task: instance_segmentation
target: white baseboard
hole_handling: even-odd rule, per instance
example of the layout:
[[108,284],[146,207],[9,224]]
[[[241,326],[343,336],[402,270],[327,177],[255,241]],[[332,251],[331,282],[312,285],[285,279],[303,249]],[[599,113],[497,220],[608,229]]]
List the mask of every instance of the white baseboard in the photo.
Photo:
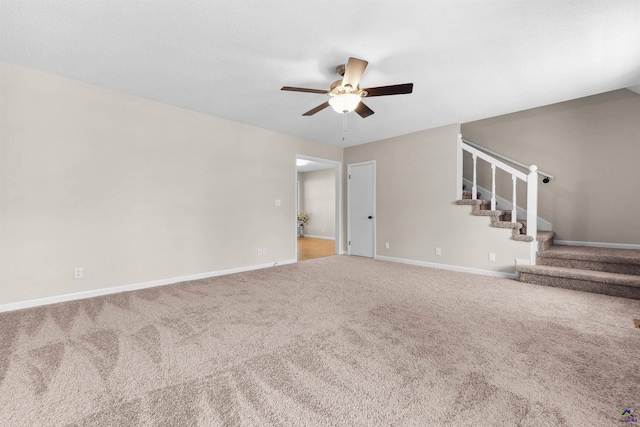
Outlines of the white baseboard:
[[312,235],[308,234],[304,234],[304,237],[320,239],[331,240],[335,241],[335,237],[326,236]]
[[52,304],[69,301],[88,298],[122,292],[138,290],[147,288],[172,284],[187,281],[213,277],[255,270],[272,267],[276,265],[283,265],[297,263],[295,259],[268,263],[236,268],[196,274],[169,278],[113,287],[48,297],[5,304],[0,304],[0,312],[4,312]]
[[626,244],[612,243],[590,242],[576,241],[556,240],[554,239],[553,243],[558,245],[579,246],[589,246],[605,248],[630,249],[640,249],[640,244]]
[[379,260],[399,263],[413,265],[435,268],[454,271],[497,277],[506,278],[517,278],[517,273],[509,273],[478,269],[473,268],[442,264],[413,260],[382,256],[375,256],[375,259]]

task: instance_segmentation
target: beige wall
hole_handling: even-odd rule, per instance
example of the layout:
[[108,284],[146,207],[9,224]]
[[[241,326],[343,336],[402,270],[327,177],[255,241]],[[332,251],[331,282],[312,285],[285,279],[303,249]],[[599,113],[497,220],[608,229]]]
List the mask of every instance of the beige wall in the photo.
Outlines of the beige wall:
[[[377,256],[512,273],[515,258],[528,259],[529,245],[511,240],[509,231],[489,227],[489,219],[470,215],[470,207],[454,205],[456,180],[456,139],[460,127],[452,125],[345,149],[305,140],[113,92],[0,61],[0,304],[251,266],[295,259],[295,154],[342,161],[345,176],[348,163],[377,160]],[[628,91],[619,91],[463,125],[463,136],[515,158],[534,163],[556,175],[558,179],[541,188],[541,216],[552,221],[561,239],[639,244],[640,232],[634,224],[638,204],[629,195],[638,179],[640,96]],[[84,279],[73,280],[74,267],[84,267]],[[257,249],[267,247],[268,256],[257,256]],[[496,253],[497,262],[488,262],[488,252]],[[343,206],[346,211],[346,179],[343,186]],[[434,254],[435,247],[442,247],[442,257]]]
[[336,173],[334,168],[323,170],[299,173],[301,200],[301,208],[309,214],[309,221],[305,228],[305,234],[315,236],[335,238],[335,177]]
[[[472,216],[470,206],[456,206],[456,159],[458,124],[438,128],[345,149],[344,160],[346,174],[348,163],[376,160],[376,236],[377,256],[508,273],[514,273],[515,258],[529,259],[529,244],[510,240],[510,230],[490,228],[488,218]],[[488,252],[496,253],[496,262],[488,262]],[[435,247],[442,247],[442,256],[435,256]],[[389,242],[390,248],[385,250],[385,242]]]
[[[620,90],[479,121],[463,124],[462,133],[464,138],[524,163],[537,165],[541,169],[554,175],[556,179],[539,187],[539,216],[551,222],[559,240],[609,243],[640,244],[640,227],[636,226],[638,215],[638,200],[633,193],[640,179],[640,95],[628,90]],[[483,175],[482,185],[490,189],[489,173]],[[510,181],[500,191],[510,199]],[[518,205],[526,206],[523,199]]]
[[[0,154],[0,304],[21,301],[137,283],[295,259],[295,154],[300,154],[341,161],[343,149],[232,122],[106,90],[15,65],[0,63]],[[73,280],[74,267],[84,267],[84,279]],[[269,255],[258,257],[257,248],[267,247]],[[279,208],[274,205],[277,198],[283,203]]]

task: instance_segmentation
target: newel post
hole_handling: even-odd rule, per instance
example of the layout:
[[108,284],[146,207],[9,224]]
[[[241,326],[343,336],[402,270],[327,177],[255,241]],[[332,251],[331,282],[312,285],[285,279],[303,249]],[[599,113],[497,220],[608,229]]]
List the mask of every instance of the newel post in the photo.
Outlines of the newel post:
[[538,248],[537,239],[537,235],[538,185],[538,181],[537,166],[532,164],[529,168],[529,172],[527,180],[527,235],[533,237],[533,241],[531,243],[531,264],[535,266],[536,260],[536,253]]

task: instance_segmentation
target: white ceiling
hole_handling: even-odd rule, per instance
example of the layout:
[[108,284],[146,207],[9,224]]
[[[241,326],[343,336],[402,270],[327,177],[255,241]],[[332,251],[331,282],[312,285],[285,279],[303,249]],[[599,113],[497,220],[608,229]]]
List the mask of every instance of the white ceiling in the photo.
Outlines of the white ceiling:
[[[326,143],[349,146],[452,123],[470,121],[549,104],[640,84],[640,0],[556,0],[324,1],[282,0],[278,1],[166,0],[2,0],[0,18],[0,59],[57,74],[88,83],[212,115]],[[352,56],[370,61],[360,86],[367,87],[414,82],[414,94],[371,98],[365,102],[376,113],[364,120],[354,113],[347,115],[347,141],[342,140],[342,116],[328,108],[309,118],[300,114],[328,100],[325,95],[279,91],[283,85],[325,89],[338,77],[334,68]]]

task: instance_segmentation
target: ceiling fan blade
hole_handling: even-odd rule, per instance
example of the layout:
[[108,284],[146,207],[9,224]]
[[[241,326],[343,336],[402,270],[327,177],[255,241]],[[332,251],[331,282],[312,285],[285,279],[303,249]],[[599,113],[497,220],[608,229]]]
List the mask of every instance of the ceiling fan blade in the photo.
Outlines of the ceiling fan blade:
[[325,90],[313,89],[284,86],[280,89],[284,91],[288,91],[305,92],[310,93],[327,94],[327,91]]
[[350,86],[355,90],[357,88],[361,78],[369,62],[356,58],[350,57],[346,65],[345,72],[342,82],[342,87]]
[[326,108],[330,105],[328,101],[324,103],[303,114],[303,116],[309,116],[313,115],[322,110]]
[[373,110],[372,110],[362,102],[360,102],[354,111],[359,114],[362,118],[365,118],[375,113],[374,112]]
[[367,92],[367,97],[392,95],[407,94],[412,93],[413,83],[408,83],[404,84],[386,86],[362,89]]

